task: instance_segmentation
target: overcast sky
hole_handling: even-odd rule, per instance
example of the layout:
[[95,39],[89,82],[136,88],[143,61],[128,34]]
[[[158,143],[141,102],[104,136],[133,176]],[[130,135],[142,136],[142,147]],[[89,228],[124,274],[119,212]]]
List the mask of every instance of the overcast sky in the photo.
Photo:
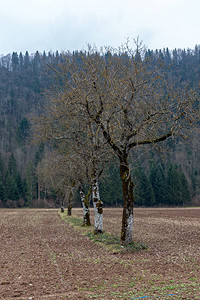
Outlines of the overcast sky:
[[0,54],[7,54],[15,51],[24,53],[27,49],[31,53],[38,51],[54,51],[79,50],[86,47],[87,44],[118,46],[126,41],[127,38],[135,38],[139,36],[146,46],[151,49],[161,49],[167,46],[169,49],[180,48],[193,48],[196,44],[200,45],[200,0],[0,0]]

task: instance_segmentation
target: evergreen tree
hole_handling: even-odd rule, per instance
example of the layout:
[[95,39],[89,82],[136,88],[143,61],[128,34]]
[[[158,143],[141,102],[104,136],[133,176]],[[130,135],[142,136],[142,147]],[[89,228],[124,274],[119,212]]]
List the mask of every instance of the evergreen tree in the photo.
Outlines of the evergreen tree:
[[[4,202],[7,201],[11,200],[15,202],[17,206],[17,204],[20,199],[24,199],[26,197],[25,192],[25,187],[23,186],[23,182],[20,174],[18,170],[16,160],[13,154],[11,154],[8,164],[8,169],[5,178],[4,197]],[[6,206],[10,206],[10,203],[9,205]]]
[[136,205],[141,206],[151,206],[155,204],[155,195],[151,184],[148,178],[141,167],[136,170],[136,186],[134,190],[135,202]]
[[4,174],[4,163],[0,152],[0,181],[3,182]]
[[30,66],[30,59],[28,51],[25,52],[24,61],[24,66],[26,70],[28,70]]
[[180,177],[176,166],[172,164],[171,163],[168,169],[167,182],[167,203],[170,205],[176,205],[180,204]]
[[14,72],[19,69],[19,58],[17,52],[13,52],[12,57],[12,68]]
[[183,172],[181,172],[183,171],[178,169],[177,165],[171,164],[170,165],[168,170],[167,189],[167,203],[171,205],[182,205],[189,202],[191,198],[190,199],[190,195],[187,180]]
[[40,55],[38,51],[36,51],[36,52],[33,59],[33,69],[34,75],[37,75],[38,77],[40,70],[41,64],[41,60]]
[[198,170],[196,168],[192,167],[191,177],[192,185],[192,190],[193,196],[195,196],[197,191],[198,183]]
[[2,206],[4,202],[4,192],[5,194],[4,190],[4,186],[1,180],[0,183],[0,201]]
[[167,66],[169,66],[171,62],[171,55],[168,48],[164,49],[164,60]]
[[155,195],[155,199],[156,205],[163,204],[167,203],[166,202],[166,181],[165,177],[164,170],[163,166],[159,163],[154,163],[151,165],[150,174],[150,181],[152,185]]
[[18,173],[17,165],[16,160],[13,154],[11,154],[9,160],[8,165],[8,169],[9,175],[10,175],[15,178],[17,177]]
[[181,188],[182,196],[181,194],[182,198],[182,204],[184,205],[190,202],[191,200],[191,199],[188,183],[185,175],[181,170],[180,176]]
[[10,172],[7,172],[5,179],[4,197],[4,201],[11,200],[15,201],[19,200],[19,196],[17,188],[17,185],[14,178],[8,173]]
[[4,179],[4,165],[3,160],[0,152],[0,207],[3,206],[4,206],[4,183],[3,185]]
[[19,144],[24,144],[27,137],[29,133],[29,123],[27,119],[25,118],[23,118],[18,125],[17,132],[17,137]]
[[112,165],[114,166],[109,167],[104,178],[100,180],[100,192],[102,200],[105,205],[114,206],[122,206],[123,202],[122,192],[122,188],[121,184],[120,177],[117,166],[116,165]]
[[20,52],[19,57],[19,70],[22,71],[23,71],[23,68],[24,60],[22,52]]
[[35,173],[35,169],[32,162],[31,161],[28,165],[26,172],[26,196],[27,194],[28,205],[30,206],[32,205],[33,195],[34,192],[33,192],[35,184],[35,177],[36,177]]
[[19,198],[23,198],[24,196],[24,189],[22,179],[20,174],[19,173],[18,171],[16,178],[15,182],[16,182],[17,191]]

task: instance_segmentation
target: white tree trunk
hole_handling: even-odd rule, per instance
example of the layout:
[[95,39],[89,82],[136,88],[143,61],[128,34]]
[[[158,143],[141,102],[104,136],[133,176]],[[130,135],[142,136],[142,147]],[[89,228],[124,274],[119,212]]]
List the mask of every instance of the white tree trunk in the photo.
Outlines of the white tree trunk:
[[96,234],[103,233],[103,203],[100,199],[99,188],[98,176],[97,178],[96,174],[93,174],[92,179],[92,195],[94,208],[95,216],[95,224],[94,231]]
[[[133,213],[129,214],[129,216],[127,220],[126,234],[125,236],[124,245],[127,245],[131,243],[132,242],[132,238],[133,224],[133,214],[131,214]],[[127,213],[128,215],[128,212]]]
[[86,201],[86,197],[83,189],[81,185],[81,183],[79,187],[81,202],[82,202],[83,210],[83,226],[89,226],[91,225],[90,220],[90,215],[89,206],[88,204],[90,203],[85,203],[89,201]]

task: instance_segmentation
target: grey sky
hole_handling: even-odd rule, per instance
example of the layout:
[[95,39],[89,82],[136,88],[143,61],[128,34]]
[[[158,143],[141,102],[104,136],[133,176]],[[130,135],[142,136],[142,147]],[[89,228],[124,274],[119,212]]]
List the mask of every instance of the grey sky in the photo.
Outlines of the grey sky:
[[108,45],[117,46],[126,41],[126,38],[134,38],[139,35],[140,38],[148,48],[152,49],[168,47],[171,49],[178,48],[194,48],[195,44],[200,44],[200,0],[0,0],[0,54],[6,54],[15,51],[24,53],[27,49],[31,54],[37,51],[73,50],[85,48],[88,43],[100,46]]

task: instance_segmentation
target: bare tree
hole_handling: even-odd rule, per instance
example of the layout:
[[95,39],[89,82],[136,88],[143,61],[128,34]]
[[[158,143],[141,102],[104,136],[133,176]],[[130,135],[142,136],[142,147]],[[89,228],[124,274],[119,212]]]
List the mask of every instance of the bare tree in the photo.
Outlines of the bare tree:
[[98,126],[92,122],[84,111],[80,111],[77,116],[77,109],[74,108],[72,103],[66,99],[65,94],[59,89],[58,91],[55,89],[48,94],[49,101],[46,107],[45,113],[35,120],[34,121],[34,139],[37,141],[54,141],[59,152],[68,162],[68,166],[65,164],[66,169],[73,164],[72,170],[74,179],[79,183],[80,189],[79,189],[83,207],[83,225],[90,224],[89,215],[89,208],[88,201],[89,195],[84,196],[81,182],[91,185],[91,191],[95,214],[95,221],[94,232],[98,234],[103,232],[103,203],[100,198],[99,187],[99,178],[106,162],[112,158],[110,149],[105,142],[101,131],[98,130]]
[[[106,142],[117,156],[119,160],[123,194],[123,211],[121,237],[122,243],[126,245],[132,242],[133,213],[133,205],[134,201],[133,192],[134,185],[131,176],[129,164],[129,155],[131,150],[140,146],[151,145],[158,143],[163,142],[169,138],[173,139],[177,136],[184,137],[194,120],[194,104],[197,99],[196,94],[187,87],[182,89],[174,87],[173,83],[166,80],[164,72],[159,66],[159,62],[151,61],[151,57],[146,57],[144,48],[137,41],[135,49],[130,48],[128,43],[117,49],[106,48],[99,50],[90,47],[85,53],[81,52],[78,57],[69,54],[65,56],[65,63],[59,66],[55,71],[58,81],[59,93],[62,93],[63,107],[68,107],[67,111],[73,116],[80,119],[84,128],[89,119],[95,127],[96,132],[101,132]],[[98,195],[98,188],[95,193]]]
[[44,188],[53,191],[57,194],[61,208],[61,212],[64,212],[65,205],[67,205],[68,215],[71,215],[72,206],[72,202],[74,195],[74,193],[77,187],[77,182],[73,176],[74,174],[74,167],[73,163],[66,160],[66,157],[54,151],[50,153],[46,153],[45,157],[42,160],[37,167],[37,171],[40,178],[41,183],[46,187]]

